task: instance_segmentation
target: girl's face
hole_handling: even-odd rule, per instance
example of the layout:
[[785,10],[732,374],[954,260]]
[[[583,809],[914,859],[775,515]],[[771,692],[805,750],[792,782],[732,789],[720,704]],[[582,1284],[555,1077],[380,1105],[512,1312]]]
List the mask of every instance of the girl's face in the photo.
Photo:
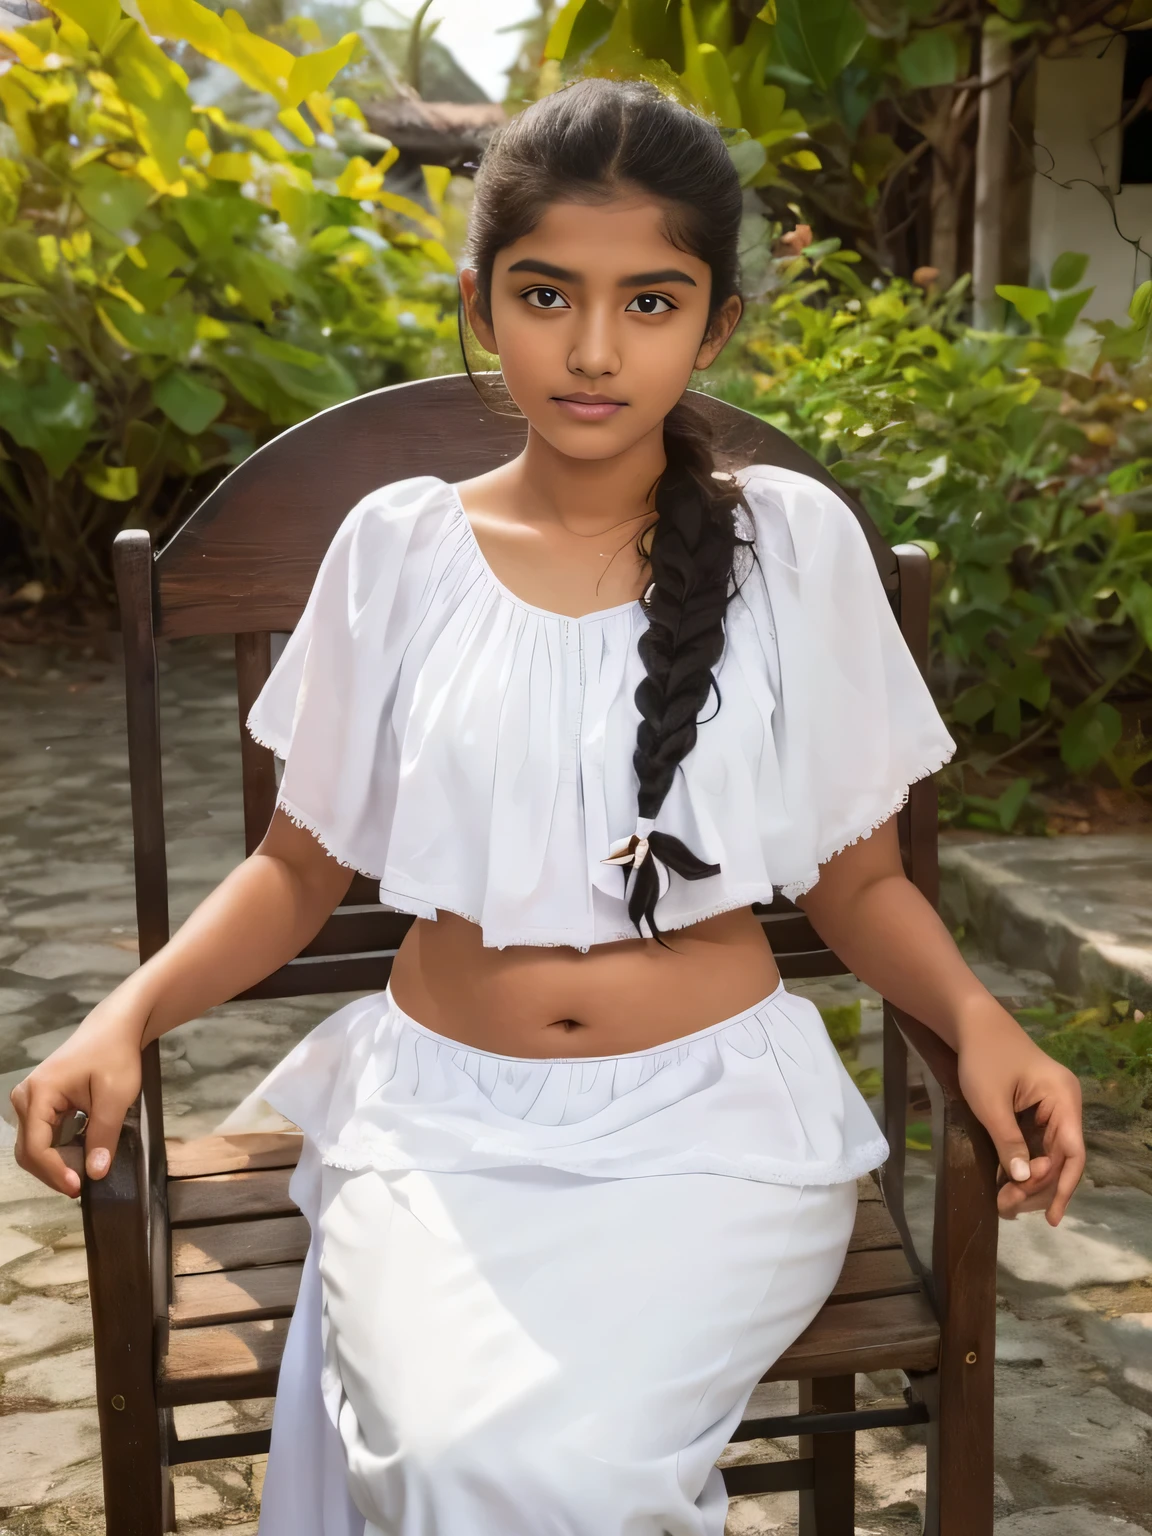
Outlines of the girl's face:
[[705,261],[674,246],[666,235],[664,209],[639,193],[598,204],[560,202],[550,205],[534,231],[497,253],[492,278],[490,323],[479,312],[474,271],[467,269],[460,276],[467,316],[481,345],[499,356],[506,387],[533,429],[565,456],[584,459],[613,458],[658,429],[689,383],[692,370],[709,366],[727,341],[742,312],[739,297],[729,297],[708,328],[711,274]]

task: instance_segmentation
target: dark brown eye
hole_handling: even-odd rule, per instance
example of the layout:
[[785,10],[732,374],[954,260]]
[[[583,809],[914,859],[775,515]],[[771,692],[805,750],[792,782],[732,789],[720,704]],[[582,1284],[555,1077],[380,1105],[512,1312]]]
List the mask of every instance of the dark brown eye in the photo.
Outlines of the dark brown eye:
[[523,296],[531,306],[546,309],[557,309],[569,307],[562,294],[554,288],[540,286],[527,290]]
[[627,307],[627,311],[636,312],[644,314],[659,314],[672,311],[675,307],[666,299],[659,295],[650,293],[639,295],[631,301]]

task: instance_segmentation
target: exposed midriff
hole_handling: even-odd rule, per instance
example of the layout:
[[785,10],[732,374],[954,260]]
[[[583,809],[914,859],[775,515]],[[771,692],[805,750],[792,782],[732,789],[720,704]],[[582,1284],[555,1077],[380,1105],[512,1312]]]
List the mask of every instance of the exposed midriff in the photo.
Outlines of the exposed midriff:
[[663,935],[666,946],[641,937],[594,945],[586,951],[556,946],[484,947],[480,926],[443,911],[434,922],[417,918],[406,935],[393,965],[390,988],[399,1008],[427,1028],[472,1047],[504,1055],[528,1057],[606,1056],[644,1050],[708,1027],[752,1007],[774,989],[780,977],[762,926],[750,907],[737,908]]

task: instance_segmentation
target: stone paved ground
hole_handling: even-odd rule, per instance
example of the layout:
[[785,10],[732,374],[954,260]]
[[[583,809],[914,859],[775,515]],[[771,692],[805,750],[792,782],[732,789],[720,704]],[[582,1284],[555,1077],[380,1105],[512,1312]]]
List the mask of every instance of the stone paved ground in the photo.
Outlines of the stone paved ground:
[[[1055,1234],[1036,1217],[1003,1228],[998,1366],[998,1536],[1148,1536],[1152,1503],[1152,1193],[1128,1164],[1098,1154],[1071,1216]],[[118,667],[97,655],[68,659],[11,648],[0,655],[0,1104],[7,1110],[7,1089],[50,1050],[135,960],[128,803]],[[79,1210],[22,1174],[0,1147],[0,1536],[94,1536],[103,1530],[89,1317]],[[164,716],[175,920],[184,915],[241,853],[235,798],[237,733],[224,652],[185,647],[164,660],[172,695]],[[200,1135],[227,1117],[277,1059],[341,998],[230,1007],[165,1041],[167,1127],[172,1134]],[[859,1536],[914,1536],[923,1489],[923,1450],[913,1432],[879,1431],[859,1438]],[[255,1532],[263,1462],[260,1458],[189,1466],[176,1477],[181,1536]],[[795,1533],[795,1498],[734,1500],[729,1536]],[[187,1409],[180,1426],[185,1435],[259,1421],[268,1404]],[[989,964],[983,972],[999,995],[1026,1001],[1040,995],[1044,979]],[[932,1190],[928,1159],[914,1157],[908,1191],[920,1233],[926,1230]],[[861,1400],[891,1395],[894,1381],[861,1378]],[[811,989],[821,1003],[852,995],[843,983],[821,983]],[[865,1056],[876,1054],[875,1011],[865,998]],[[785,1388],[764,1389],[766,1412],[786,1410]]]
[[1120,833],[1075,837],[948,841],[942,849],[942,908],[952,923],[970,925],[986,937],[998,958],[1010,965],[1039,965],[1069,994],[1109,993],[1129,997],[1135,1006],[1152,1009],[1152,834],[1131,829]]

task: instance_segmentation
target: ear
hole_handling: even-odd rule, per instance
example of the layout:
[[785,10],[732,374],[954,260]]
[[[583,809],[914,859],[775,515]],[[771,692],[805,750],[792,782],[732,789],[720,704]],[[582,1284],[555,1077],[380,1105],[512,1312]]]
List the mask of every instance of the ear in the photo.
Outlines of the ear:
[[476,273],[473,268],[467,267],[461,270],[459,277],[461,297],[467,321],[480,344],[485,350],[494,355],[498,355],[496,340],[490,321],[484,318],[481,309]]
[[694,369],[706,369],[717,358],[730,338],[743,313],[743,300],[733,293],[722,305],[714,317],[696,357]]

